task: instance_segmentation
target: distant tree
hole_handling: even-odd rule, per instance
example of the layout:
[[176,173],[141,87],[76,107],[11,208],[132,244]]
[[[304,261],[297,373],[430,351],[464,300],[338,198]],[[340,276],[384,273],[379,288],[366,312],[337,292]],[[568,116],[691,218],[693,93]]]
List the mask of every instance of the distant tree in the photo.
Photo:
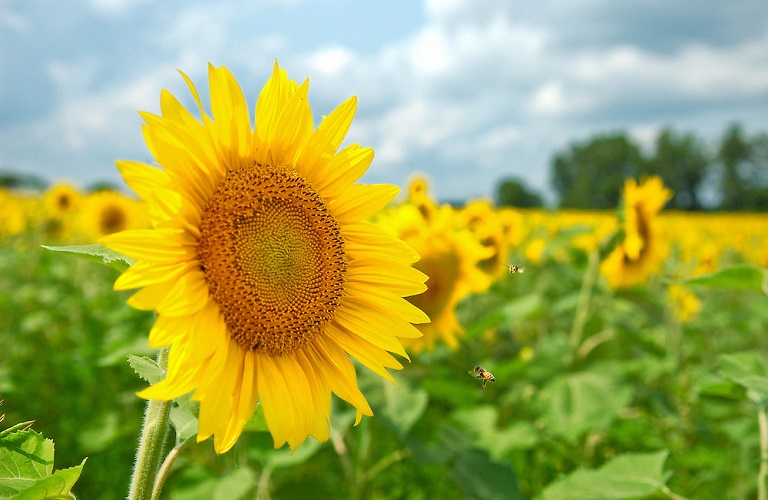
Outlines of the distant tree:
[[541,207],[543,203],[542,195],[530,189],[519,179],[512,177],[505,177],[497,184],[496,191],[496,202],[497,206],[512,206],[524,208]]
[[691,133],[677,134],[669,129],[663,129],[657,137],[653,156],[649,159],[644,173],[661,176],[665,185],[673,190],[674,196],[670,203],[670,208],[676,208],[686,210],[701,210],[700,190],[713,162],[706,149],[706,145]]
[[721,167],[720,176],[720,209],[733,211],[746,210],[768,210],[768,135],[761,134],[748,138],[739,124],[733,124],[725,132],[720,144],[718,159]]
[[41,178],[34,175],[22,174],[6,170],[0,172],[0,187],[11,189],[19,189],[44,190],[47,186],[47,182]]
[[567,151],[558,154],[554,157],[552,165],[552,182],[561,207],[599,209],[615,208],[618,204],[625,179],[629,177],[636,177],[646,170],[645,161],[639,147],[624,133],[598,136],[586,142],[571,144]]
[[118,191],[120,190],[117,184],[109,181],[97,181],[87,186],[85,190],[86,193],[93,193],[101,191]]

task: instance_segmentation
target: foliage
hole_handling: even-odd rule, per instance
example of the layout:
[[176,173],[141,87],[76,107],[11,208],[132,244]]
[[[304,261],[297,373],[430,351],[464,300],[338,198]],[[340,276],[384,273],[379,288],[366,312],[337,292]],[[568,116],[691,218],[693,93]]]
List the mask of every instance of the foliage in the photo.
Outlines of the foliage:
[[531,190],[519,179],[508,177],[498,182],[496,189],[496,203],[498,207],[511,206],[525,208],[533,208],[543,206],[543,199],[539,194]]
[[[32,422],[22,422],[0,432],[0,497],[5,498],[12,497],[19,500],[33,500],[74,498],[71,490],[81,473],[86,460],[71,468],[53,471],[54,453],[54,442],[31,429]],[[0,414],[0,422],[4,418]]]
[[[165,446],[179,452],[164,489],[166,498],[441,498],[706,498],[723,491],[733,498],[755,497],[760,473],[759,428],[753,413],[764,410],[768,387],[765,351],[768,346],[764,254],[748,252],[750,245],[765,249],[757,222],[741,227],[713,216],[670,215],[661,236],[677,248],[646,285],[613,291],[597,273],[593,253],[606,249],[612,231],[602,232],[604,214],[530,211],[519,214],[526,225],[506,261],[525,265],[525,274],[500,274],[487,292],[468,296],[456,312],[467,336],[455,352],[443,346],[414,355],[403,371],[394,373],[398,386],[358,368],[359,383],[376,414],[354,427],[354,410],[335,398],[330,442],[309,440],[294,453],[274,449],[259,411],[231,452],[217,457],[209,440],[196,445],[197,407],[187,396],[173,402],[170,418],[174,431]],[[65,253],[39,250],[37,237],[27,234],[8,241],[0,253],[0,328],[5,342],[0,354],[0,388],[11,424],[35,415],[35,427],[56,441],[57,467],[79,468],[85,455],[89,461],[73,490],[81,498],[117,498],[125,495],[144,404],[133,394],[164,374],[145,342],[153,314],[134,311],[123,304],[129,294],[111,291],[116,270]],[[701,303],[701,311],[686,322],[677,319],[664,291],[670,282],[689,288]],[[734,241],[719,240],[719,257],[707,273],[696,271],[703,257],[686,249],[703,247],[699,239],[686,240],[685,229],[713,240],[723,223]],[[466,372],[479,363],[497,378],[485,388]],[[96,262],[120,263],[93,247],[88,250]],[[528,247],[543,238],[546,246],[533,259]],[[601,233],[599,249],[583,238]]]
[[625,178],[637,176],[644,169],[644,159],[639,147],[626,133],[616,133],[597,136],[587,141],[571,144],[567,151],[556,154],[552,161],[552,182],[559,199],[559,206],[565,208],[600,209],[614,208],[618,205]]
[[660,130],[650,151],[645,151],[626,133],[601,134],[579,142],[575,142],[553,156],[550,167],[551,181],[561,207],[588,209],[612,208],[617,205],[624,179],[630,177],[636,178],[651,175],[660,176],[666,185],[676,193],[668,208],[686,210],[718,209],[724,211],[768,211],[768,134],[747,135],[739,124],[734,124],[725,130],[718,143],[710,146],[692,133],[681,133],[666,127]]

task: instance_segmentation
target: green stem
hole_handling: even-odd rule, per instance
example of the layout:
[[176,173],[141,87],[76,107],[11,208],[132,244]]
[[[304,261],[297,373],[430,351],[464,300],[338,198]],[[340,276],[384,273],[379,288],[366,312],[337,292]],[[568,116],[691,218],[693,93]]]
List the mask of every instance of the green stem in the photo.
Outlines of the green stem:
[[171,467],[180,453],[182,448],[191,440],[187,440],[173,448],[168,454],[159,469],[154,483],[151,500],[155,500],[160,498],[160,494]]
[[[138,447],[128,496],[128,500],[148,500],[152,498],[153,487],[157,475],[164,444],[168,430],[169,414],[171,405],[170,401],[148,400],[146,406],[143,424]],[[165,370],[167,366],[168,348],[162,348],[158,354],[157,363],[160,368]]]
[[583,279],[582,284],[577,301],[577,306],[569,337],[569,342],[574,362],[580,345],[581,344],[584,326],[588,317],[591,295],[598,273],[600,260],[598,251],[592,251],[589,255],[588,266]]
[[766,404],[761,404],[758,410],[758,419],[760,438],[760,464],[758,474],[758,500],[768,500],[768,416],[766,413]]

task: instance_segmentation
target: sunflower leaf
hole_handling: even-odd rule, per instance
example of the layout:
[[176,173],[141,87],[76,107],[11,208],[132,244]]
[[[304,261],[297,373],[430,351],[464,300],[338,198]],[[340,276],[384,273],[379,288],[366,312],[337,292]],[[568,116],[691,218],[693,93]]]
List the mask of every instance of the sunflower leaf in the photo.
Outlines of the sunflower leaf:
[[100,244],[92,244],[88,245],[60,246],[50,246],[42,245],[45,249],[53,251],[65,253],[73,255],[108,266],[122,273],[132,265],[137,260],[109,249]]
[[198,418],[191,412],[186,409],[176,406],[171,408],[170,413],[170,421],[176,432],[176,446],[179,446],[189,439],[197,435],[198,427]]
[[653,453],[624,454],[614,458],[597,470],[580,469],[547,487],[543,493],[543,498],[601,499],[636,498],[645,498],[653,495],[666,488],[665,484],[670,474],[662,469],[669,453],[665,450]]
[[165,371],[157,365],[156,361],[144,356],[128,355],[128,362],[132,369],[143,379],[151,384],[154,384],[164,379],[165,375]]
[[762,405],[768,401],[768,369],[763,358],[757,354],[753,353],[737,353],[719,356],[719,371],[722,376],[747,390],[745,391],[748,398],[757,404]]
[[21,499],[67,498],[72,497],[70,490],[79,477],[85,460],[78,466],[53,472],[54,445],[52,440],[44,438],[41,433],[28,429],[14,432],[4,432],[0,439],[0,498],[11,497]]
[[762,291],[768,295],[768,270],[762,268],[751,264],[741,264],[730,267],[708,274],[685,279],[678,283],[689,285],[699,285],[720,288]]

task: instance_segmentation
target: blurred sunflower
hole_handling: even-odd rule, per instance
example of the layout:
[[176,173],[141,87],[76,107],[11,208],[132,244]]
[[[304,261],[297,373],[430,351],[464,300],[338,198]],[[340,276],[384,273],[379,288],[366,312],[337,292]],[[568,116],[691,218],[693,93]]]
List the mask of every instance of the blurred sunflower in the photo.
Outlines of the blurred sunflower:
[[680,321],[684,322],[689,320],[698,314],[701,310],[702,305],[697,296],[687,288],[681,285],[673,284],[668,287],[667,291],[674,316]]
[[42,200],[43,206],[43,218],[42,225],[47,237],[53,238],[61,241],[70,239],[72,230],[73,221],[79,210],[83,196],[75,187],[68,183],[64,182],[60,182],[53,185],[46,190],[43,194]]
[[408,202],[417,208],[425,221],[428,221],[435,217],[437,206],[429,191],[429,183],[425,176],[416,174],[410,181],[408,187]]
[[478,200],[468,204],[458,212],[459,221],[472,232],[481,245],[491,250],[491,255],[476,264],[483,271],[493,277],[507,273],[508,266],[507,259],[510,248],[508,234],[505,229],[500,213],[488,201]]
[[667,246],[659,237],[656,227],[657,214],[672,196],[672,192],[664,186],[661,179],[657,177],[651,177],[643,181],[639,186],[634,179],[627,179],[623,192],[622,225],[625,235],[623,240],[606,259],[601,266],[601,271],[606,277],[611,287],[618,288],[643,283],[666,256]]
[[259,403],[277,449],[287,442],[294,450],[310,435],[322,441],[330,436],[331,391],[357,409],[357,421],[373,412],[358,387],[352,357],[381,376],[392,380],[387,368],[403,368],[390,352],[408,357],[397,337],[421,336],[413,324],[429,321],[426,315],[402,297],[424,292],[426,276],[409,266],[419,258],[412,249],[365,220],[397,196],[396,186],[355,184],[372,162],[373,149],[351,145],[337,152],[355,114],[356,98],[350,98],[327,116],[315,130],[307,97],[309,81],[299,85],[276,65],[256,104],[254,128],[240,87],[228,69],[209,66],[211,117],[204,111],[196,88],[182,72],[201,114],[201,123],[166,90],[161,95],[161,117],[143,112],[145,139],[162,170],[131,161],[117,163],[127,184],[148,203],[152,229],[123,232],[101,239],[105,245],[139,260],[115,282],[115,289],[143,288],[128,300],[134,308],[157,311],[158,317],[148,340],[153,347],[171,345],[166,379],[140,392],[141,397],[168,400],[193,391],[192,398],[200,402],[198,442],[214,435],[214,448],[221,454],[232,447]]
[[107,235],[131,229],[148,228],[149,224],[145,202],[129,198],[117,192],[109,190],[103,190],[89,194],[82,199],[81,207],[76,216],[76,231],[79,236],[91,240],[100,238]]
[[421,259],[413,265],[430,277],[427,282],[428,290],[422,294],[408,299],[431,318],[431,323],[419,325],[418,329],[424,334],[423,338],[407,339],[407,346],[415,351],[432,350],[438,341],[442,341],[452,349],[456,349],[463,330],[457,319],[455,311],[459,301],[471,293],[480,293],[491,285],[491,278],[477,267],[479,262],[492,256],[493,250],[482,246],[471,232],[459,225],[454,210],[449,206],[437,207],[429,223],[424,220],[418,207],[410,204],[405,204],[377,219],[383,228],[404,241],[421,255]]
[[27,213],[24,202],[7,189],[0,188],[0,208],[1,212],[0,221],[0,238],[4,238],[22,233],[26,230],[28,222],[27,219]]

